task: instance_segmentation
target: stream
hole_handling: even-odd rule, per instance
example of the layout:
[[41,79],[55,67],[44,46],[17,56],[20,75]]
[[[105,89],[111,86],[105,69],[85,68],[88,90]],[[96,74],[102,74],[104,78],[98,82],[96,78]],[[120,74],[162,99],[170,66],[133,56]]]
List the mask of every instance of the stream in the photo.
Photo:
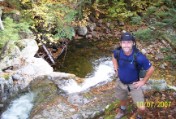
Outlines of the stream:
[[[92,64],[93,66],[93,71],[85,76],[85,79],[83,83],[82,84],[78,84],[76,81],[72,80],[68,80],[67,85],[65,85],[61,86],[61,89],[70,94],[79,92],[84,91],[92,87],[105,84],[113,79],[114,72],[112,64],[111,59],[110,57],[106,58],[105,57],[94,61]],[[30,112],[34,104],[33,103],[34,99],[35,101],[35,97],[34,93],[28,93],[16,99],[17,100],[12,101],[8,109],[3,113],[1,118],[4,119],[25,119],[29,118],[30,114]]]
[[65,84],[63,87],[60,88],[62,89],[70,94],[73,93],[79,92],[89,89],[90,87],[97,86],[97,84],[101,84],[101,85],[105,84],[110,81],[112,81],[113,78],[112,78],[114,74],[113,65],[111,59],[112,58],[101,58],[97,60],[93,63],[94,65],[94,71],[86,76],[83,83],[79,85],[76,81],[72,80],[69,80],[69,81],[66,86]]
[[29,116],[31,110],[33,106],[33,102],[35,97],[34,93],[28,93],[11,102],[11,104],[10,104],[8,109],[2,114],[1,119],[27,119]]

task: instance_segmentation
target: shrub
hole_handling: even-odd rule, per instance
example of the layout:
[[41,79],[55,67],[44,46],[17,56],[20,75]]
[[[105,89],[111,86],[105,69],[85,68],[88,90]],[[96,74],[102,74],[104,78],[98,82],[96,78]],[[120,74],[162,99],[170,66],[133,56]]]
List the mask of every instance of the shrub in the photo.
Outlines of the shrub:
[[20,36],[19,38],[19,32],[22,31],[28,32],[30,31],[29,28],[29,24],[27,22],[15,23],[12,18],[6,17],[8,18],[5,18],[3,22],[4,24],[4,30],[1,30],[0,32],[1,40],[0,44],[0,48],[2,48],[2,47],[6,42],[10,40],[15,41],[19,40]]
[[140,25],[142,22],[142,18],[139,16],[134,16],[136,17],[132,17],[130,22],[133,24]]

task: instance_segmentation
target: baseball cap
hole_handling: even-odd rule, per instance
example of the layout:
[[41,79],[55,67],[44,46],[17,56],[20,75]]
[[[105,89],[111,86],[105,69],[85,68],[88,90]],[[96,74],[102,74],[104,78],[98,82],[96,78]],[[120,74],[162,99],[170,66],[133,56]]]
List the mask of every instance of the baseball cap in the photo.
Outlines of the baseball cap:
[[135,41],[134,37],[133,36],[133,35],[128,32],[126,32],[122,34],[120,40],[123,41]]

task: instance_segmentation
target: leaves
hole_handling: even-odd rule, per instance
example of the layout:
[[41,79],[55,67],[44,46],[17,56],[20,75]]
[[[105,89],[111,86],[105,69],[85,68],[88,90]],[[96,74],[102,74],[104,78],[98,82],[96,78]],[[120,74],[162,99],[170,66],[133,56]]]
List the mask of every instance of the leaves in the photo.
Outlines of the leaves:
[[20,39],[19,36],[19,32],[21,31],[30,32],[29,28],[29,24],[27,22],[15,23],[12,18],[7,17],[6,19],[5,17],[4,24],[5,29],[0,31],[1,40],[0,44],[0,48],[1,47],[9,40],[15,41]]

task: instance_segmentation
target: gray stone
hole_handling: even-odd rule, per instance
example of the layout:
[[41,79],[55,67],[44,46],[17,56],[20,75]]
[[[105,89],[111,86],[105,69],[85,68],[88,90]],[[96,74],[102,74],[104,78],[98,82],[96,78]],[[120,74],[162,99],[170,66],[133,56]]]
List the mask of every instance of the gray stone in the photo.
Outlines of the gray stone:
[[78,27],[77,33],[79,34],[77,35],[84,36],[87,34],[88,30],[86,26],[82,26]]
[[89,25],[87,26],[90,32],[91,31],[92,32],[96,27],[96,23],[89,23],[91,24],[87,24]]
[[16,74],[12,75],[13,82],[14,81],[23,80],[23,76],[22,78],[21,75],[17,74]]
[[71,116],[71,119],[84,119],[82,115],[80,114],[73,114],[75,115]]

